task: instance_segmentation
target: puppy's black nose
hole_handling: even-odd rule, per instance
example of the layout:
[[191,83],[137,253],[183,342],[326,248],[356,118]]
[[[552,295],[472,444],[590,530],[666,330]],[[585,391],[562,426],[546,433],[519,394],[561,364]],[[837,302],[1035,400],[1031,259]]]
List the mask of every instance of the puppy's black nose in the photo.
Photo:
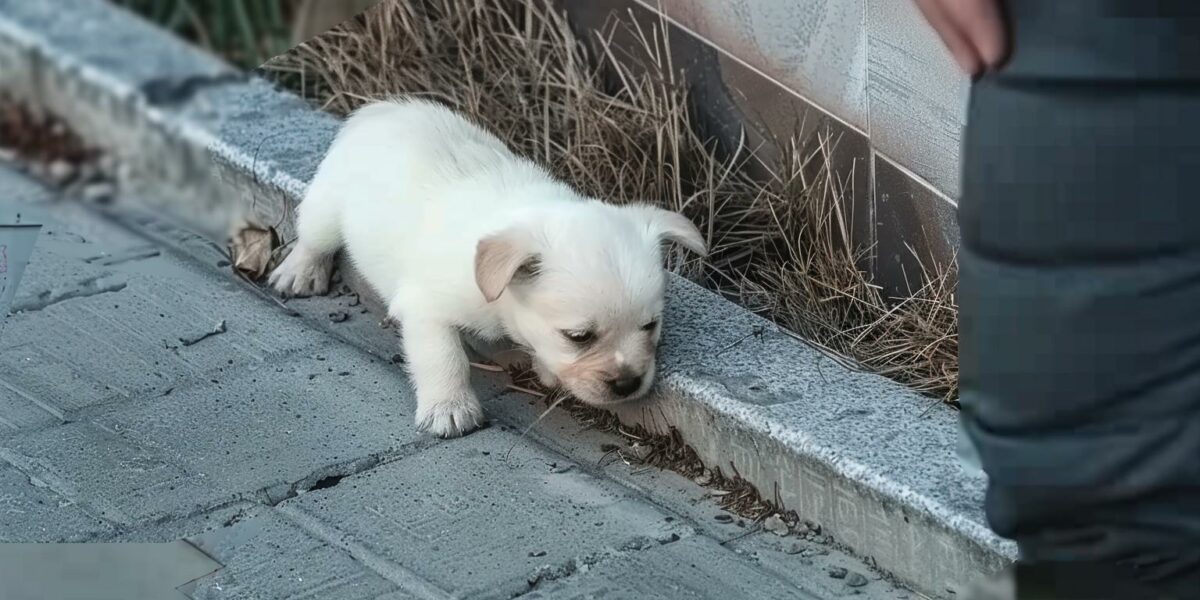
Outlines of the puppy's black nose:
[[639,390],[642,384],[642,380],[641,376],[624,376],[608,382],[608,386],[614,394],[620,397],[626,397],[634,393]]

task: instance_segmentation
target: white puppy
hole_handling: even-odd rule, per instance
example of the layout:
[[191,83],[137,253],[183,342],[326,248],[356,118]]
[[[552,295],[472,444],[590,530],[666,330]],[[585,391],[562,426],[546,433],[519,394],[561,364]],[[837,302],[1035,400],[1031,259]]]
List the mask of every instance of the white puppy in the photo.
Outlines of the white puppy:
[[282,294],[300,296],[326,293],[335,252],[344,247],[354,265],[387,303],[389,315],[401,323],[404,349],[417,392],[417,425],[443,437],[459,436],[483,424],[483,411],[469,383],[469,364],[459,333],[464,331],[490,341],[507,337],[530,351],[538,376],[546,386],[561,385],[580,399],[596,406],[610,405],[642,396],[652,384],[664,296],[663,241],[673,241],[703,255],[706,244],[694,224],[679,214],[647,206],[620,207],[585,198],[535,164],[512,153],[499,139],[446,107],[419,100],[396,100],[366,105],[348,119],[319,168],[298,213],[296,246],[271,276],[270,284]]

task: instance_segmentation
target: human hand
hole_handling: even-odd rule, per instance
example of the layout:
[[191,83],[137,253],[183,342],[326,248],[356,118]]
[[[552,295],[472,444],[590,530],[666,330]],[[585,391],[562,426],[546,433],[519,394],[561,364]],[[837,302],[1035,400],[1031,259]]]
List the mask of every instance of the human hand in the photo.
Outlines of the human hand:
[[960,66],[972,76],[978,75],[982,72],[999,68],[1007,58],[1010,51],[1007,26],[1005,22],[1000,0],[914,0],[926,19],[937,32]]

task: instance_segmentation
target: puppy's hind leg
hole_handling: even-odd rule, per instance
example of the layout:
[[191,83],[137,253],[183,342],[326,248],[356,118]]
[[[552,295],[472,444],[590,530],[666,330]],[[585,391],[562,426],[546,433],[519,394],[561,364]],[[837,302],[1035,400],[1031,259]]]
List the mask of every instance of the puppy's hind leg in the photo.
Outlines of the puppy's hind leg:
[[315,181],[298,209],[296,244],[284,260],[270,275],[269,285],[283,295],[301,297],[315,295],[322,295],[328,292],[335,254],[342,244],[342,218],[340,200],[333,194],[327,193],[319,181]]

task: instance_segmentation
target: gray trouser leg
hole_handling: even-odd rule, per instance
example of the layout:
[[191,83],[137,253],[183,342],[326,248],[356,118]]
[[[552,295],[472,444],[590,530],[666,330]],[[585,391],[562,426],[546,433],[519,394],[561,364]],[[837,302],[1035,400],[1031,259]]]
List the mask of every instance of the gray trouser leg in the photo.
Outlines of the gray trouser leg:
[[[1145,69],[1154,80],[1135,81],[1124,71],[1105,78],[1103,59],[1081,66],[1037,63],[1062,57],[1048,50],[1055,29],[1087,27],[1087,22],[1023,22],[1022,6],[1035,0],[1015,0],[1017,36],[1015,68],[979,81],[973,91],[965,144],[963,188],[959,212],[962,241],[959,291],[961,384],[964,425],[988,474],[987,515],[997,533],[1017,540],[1024,558],[1036,561],[1132,561],[1164,575],[1200,569],[1200,80],[1186,70],[1200,71],[1200,54],[1173,79],[1168,64]],[[1120,45],[1145,43],[1116,29],[1098,34],[1121,57]],[[1200,27],[1184,28],[1183,40],[1200,41]],[[1020,56],[1023,45],[1041,48],[1041,58]]]

